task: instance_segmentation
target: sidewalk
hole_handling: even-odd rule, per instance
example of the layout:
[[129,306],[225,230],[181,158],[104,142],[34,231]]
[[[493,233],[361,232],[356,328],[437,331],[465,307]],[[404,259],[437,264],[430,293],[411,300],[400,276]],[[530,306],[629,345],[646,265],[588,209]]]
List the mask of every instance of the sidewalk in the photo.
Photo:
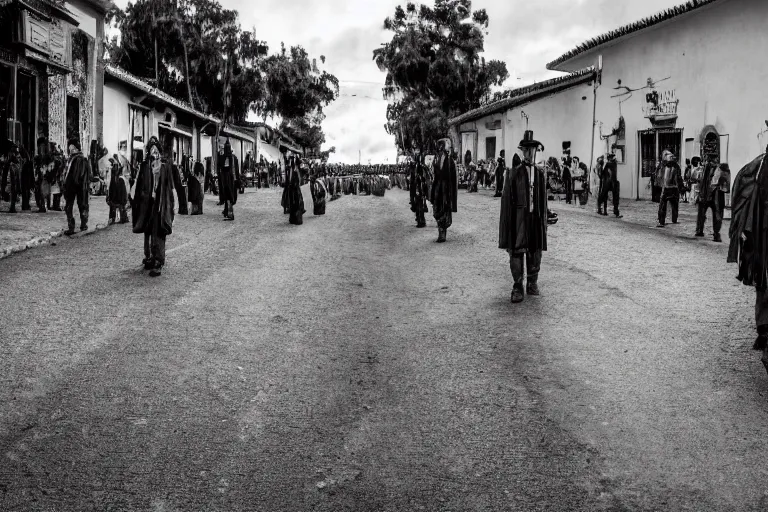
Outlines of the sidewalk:
[[[66,227],[66,217],[65,212],[49,211],[40,214],[32,199],[32,209],[28,211],[20,211],[20,203],[16,204],[17,214],[8,214],[10,203],[5,201],[0,201],[0,259],[36,246],[50,243],[62,235]],[[82,233],[78,232],[73,238],[88,235],[107,226],[109,211],[105,196],[91,196],[89,203],[89,216],[88,231]],[[79,229],[79,215],[75,205],[76,229]]]
[[[613,215],[612,201],[608,200],[608,216],[598,216],[596,212],[597,207],[595,199],[591,197],[585,206],[567,205],[564,200],[558,201],[557,194],[554,200],[549,200],[549,207],[562,217],[567,216],[567,212],[577,210],[594,217],[619,222],[624,222],[640,226],[644,226],[650,229],[666,232],[670,235],[685,238],[694,238],[697,215],[697,206],[692,203],[680,203],[679,207],[678,224],[672,224],[671,217],[671,206],[667,206],[667,220],[665,228],[657,228],[659,204],[648,200],[620,199],[620,213],[624,218],[616,219]],[[699,239],[712,242],[713,238],[711,209],[707,214],[704,232],[706,237]],[[724,219],[720,233],[724,244],[728,244],[728,234],[730,226],[730,219]],[[730,213],[726,209],[726,215]]]

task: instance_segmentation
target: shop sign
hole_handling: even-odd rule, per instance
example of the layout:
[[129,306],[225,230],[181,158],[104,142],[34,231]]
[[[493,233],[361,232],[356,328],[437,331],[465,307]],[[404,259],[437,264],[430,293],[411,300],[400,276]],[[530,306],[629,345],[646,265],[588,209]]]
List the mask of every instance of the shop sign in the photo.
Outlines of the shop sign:
[[655,90],[650,93],[646,94],[646,106],[643,110],[646,118],[653,119],[659,117],[668,117],[677,116],[677,109],[679,101],[676,96],[676,90],[673,89],[660,92]]

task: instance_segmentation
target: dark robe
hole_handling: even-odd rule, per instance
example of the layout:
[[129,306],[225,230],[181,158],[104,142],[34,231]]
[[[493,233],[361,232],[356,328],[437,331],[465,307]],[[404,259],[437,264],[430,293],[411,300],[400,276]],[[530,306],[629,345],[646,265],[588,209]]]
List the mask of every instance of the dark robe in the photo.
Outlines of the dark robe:
[[202,185],[200,179],[204,179],[205,173],[204,166],[198,161],[194,166],[194,174],[190,174],[187,176],[188,190],[188,199],[191,204],[192,202],[192,214],[197,215],[202,214],[202,206],[204,198],[204,194]]
[[303,223],[303,215],[306,211],[304,205],[303,196],[301,190],[301,181],[300,172],[297,170],[292,170],[286,187],[289,215],[289,223],[299,225]]
[[434,162],[434,179],[430,194],[430,201],[433,205],[433,216],[438,222],[448,224],[440,227],[449,228],[452,221],[451,214],[457,212],[458,179],[455,162],[451,159],[449,154],[446,150],[442,156],[443,161],[440,167],[440,155],[436,155]]
[[325,215],[326,201],[327,192],[324,184],[322,180],[314,179],[310,181],[310,187],[313,203],[313,211],[314,215]]
[[235,159],[234,155],[224,155],[219,157],[218,168],[218,172],[220,179],[220,197],[223,202],[228,201],[235,205],[237,201],[237,196],[236,179],[237,175]]
[[124,181],[122,178],[122,169],[119,163],[115,163],[111,165],[110,178],[110,184],[107,197],[107,203],[111,206],[119,208],[121,207],[125,207],[128,202],[128,195]]
[[159,235],[166,236],[172,234],[172,227],[174,215],[174,185],[172,163],[163,160],[159,174],[159,182],[156,196],[153,200],[152,194],[154,177],[149,160],[146,160],[141,167],[137,179],[134,199],[132,206],[133,233],[151,233],[153,220],[159,216]]
[[174,164],[172,166],[173,180],[174,186],[178,199],[178,213],[181,215],[188,215],[188,204],[185,187],[183,183],[179,167],[178,165]]
[[499,248],[510,250],[517,254],[547,250],[547,203],[546,180],[543,170],[537,168],[535,172],[533,213],[530,209],[530,180],[528,167],[523,162],[509,172],[502,192],[499,229]]
[[86,199],[90,193],[90,187],[91,171],[89,162],[82,153],[79,153],[71,157],[71,161],[66,163],[64,170],[65,175],[63,179],[63,194],[66,199],[73,199],[79,196]]

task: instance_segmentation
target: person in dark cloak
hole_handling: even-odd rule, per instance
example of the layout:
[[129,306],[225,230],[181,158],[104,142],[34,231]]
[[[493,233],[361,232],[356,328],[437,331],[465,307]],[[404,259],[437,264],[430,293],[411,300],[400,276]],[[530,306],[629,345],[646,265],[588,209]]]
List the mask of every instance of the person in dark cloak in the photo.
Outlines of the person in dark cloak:
[[665,150],[662,157],[663,163],[659,170],[656,178],[656,182],[661,184],[662,190],[658,212],[658,223],[657,227],[664,227],[666,223],[667,203],[670,203],[671,209],[672,223],[677,225],[680,196],[680,191],[683,186],[683,181],[682,172],[674,154],[670,150]]
[[192,205],[191,210],[191,215],[201,215],[203,212],[203,203],[204,199],[203,184],[205,177],[205,168],[201,162],[196,162],[193,167],[194,173],[189,175],[187,179],[189,195],[188,199]]
[[220,196],[224,205],[224,210],[222,213],[226,220],[234,220],[234,213],[233,208],[237,201],[236,174],[236,164],[229,140],[227,139],[222,153],[219,157],[218,170],[220,178]]
[[110,182],[106,198],[106,202],[109,206],[109,218],[108,225],[115,224],[117,211],[120,211],[120,224],[128,223],[128,215],[127,211],[128,201],[128,193],[122,172],[122,167],[119,159],[117,155],[113,155],[113,157],[109,160],[111,165],[110,174]]
[[623,218],[619,211],[620,191],[620,184],[618,180],[616,158],[615,153],[608,153],[608,161],[603,168],[602,175],[602,190],[598,199],[599,207],[601,207],[602,215],[607,216],[607,203],[609,194],[612,195],[613,210],[615,218]]
[[133,233],[144,233],[144,256],[143,264],[145,269],[150,271],[150,276],[155,277],[160,276],[162,268],[165,263],[165,252],[166,237],[172,233],[172,227],[174,216],[174,195],[173,164],[170,157],[171,149],[167,147],[162,152],[157,138],[153,136],[148,143],[147,150],[147,157],[141,167],[137,178],[135,196],[132,207]]
[[457,212],[457,203],[458,181],[456,165],[450,154],[451,139],[445,138],[438,141],[438,151],[433,163],[434,180],[430,194],[430,201],[433,206],[433,215],[438,225],[438,243],[445,243],[447,234],[447,230],[452,224],[452,213]]
[[[178,215],[188,215],[188,203],[186,191],[186,188],[182,179],[182,172],[173,159],[171,162],[172,166],[173,174],[174,186],[178,200]],[[182,161],[186,159],[184,156]]]
[[[294,157],[290,157],[284,156],[284,167],[285,171],[286,179],[281,181],[280,185],[282,186],[283,190],[281,198],[281,204],[286,215],[290,213],[289,202],[289,178],[292,168],[294,164]],[[279,174],[282,176],[282,172]]]
[[729,231],[730,241],[727,262],[738,264],[738,280],[747,286],[753,286],[756,292],[755,307],[755,317],[757,336],[752,348],[762,352],[762,362],[768,372],[768,160],[765,152],[743,167],[737,174],[733,184],[732,197],[732,218]]
[[571,157],[567,157],[563,163],[562,176],[562,181],[564,186],[565,192],[565,196],[566,204],[572,204],[573,192],[573,179],[571,171],[572,161]]
[[716,242],[722,242],[720,232],[723,220],[725,205],[725,196],[723,179],[721,180],[722,173],[717,164],[706,157],[705,167],[699,187],[699,194],[696,199],[697,209],[697,223],[695,236],[700,237],[704,236],[704,228],[706,221],[707,210],[712,209],[713,227],[713,240]]
[[494,197],[501,197],[502,195],[504,181],[504,177],[506,169],[505,156],[505,150],[501,150],[500,155],[496,163],[495,171],[496,191]]
[[80,218],[80,231],[88,230],[89,202],[91,171],[89,162],[82,152],[79,139],[73,138],[68,143],[69,158],[64,171],[63,184],[63,191],[68,227],[64,234],[72,236],[75,232],[75,220],[73,214],[74,203],[77,202]]
[[301,176],[297,159],[292,159],[292,165],[287,170],[287,199],[289,214],[289,222],[295,225],[299,225],[303,224],[303,215],[306,211],[304,205],[303,196],[301,190]]
[[597,185],[596,189],[597,205],[597,214],[602,215],[602,206],[600,200],[602,196],[603,182],[604,156],[600,155],[597,159],[595,170]]
[[310,189],[313,202],[313,211],[314,215],[325,215],[326,201],[327,191],[323,180],[318,178],[315,172],[310,173]]
[[38,154],[34,160],[35,188],[35,197],[36,205],[40,213],[45,213],[50,206],[51,185],[49,179],[53,165],[53,159],[50,153],[50,145],[45,137],[40,137],[37,142]]
[[523,155],[522,162],[509,171],[502,197],[499,227],[499,248],[504,249],[509,253],[510,267],[514,283],[510,302],[517,303],[524,301],[523,287],[524,271],[524,262],[527,272],[526,294],[535,296],[539,294],[538,279],[543,251],[547,251],[547,202],[546,177],[543,170],[534,166],[536,151],[543,151],[544,147],[540,142],[533,139],[533,132],[528,129],[519,145]]
[[410,193],[411,211],[415,213],[417,225],[417,229],[426,227],[425,213],[428,213],[427,199],[429,196],[429,190],[424,175],[424,157],[417,150],[414,156],[414,160],[410,164],[411,169],[410,188]]
[[31,210],[30,200],[31,195],[35,188],[35,173],[33,160],[25,150],[24,147],[20,148],[22,159],[20,180],[21,190],[21,207],[22,211],[26,211]]

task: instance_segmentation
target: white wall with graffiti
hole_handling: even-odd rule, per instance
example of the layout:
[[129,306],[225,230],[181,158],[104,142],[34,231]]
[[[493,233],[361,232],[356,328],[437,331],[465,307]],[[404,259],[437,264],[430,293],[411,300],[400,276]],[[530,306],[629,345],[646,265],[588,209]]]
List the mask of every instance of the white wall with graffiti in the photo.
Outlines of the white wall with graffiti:
[[598,89],[596,111],[596,156],[615,146],[620,159],[619,172],[623,197],[650,198],[649,170],[664,148],[676,149],[680,163],[703,152],[711,153],[730,164],[734,178],[737,170],[764,151],[768,138],[765,133],[768,116],[768,99],[763,86],[768,78],[768,69],[758,63],[768,46],[768,32],[763,25],[768,16],[768,2],[760,0],[727,0],[704,7],[580,55],[558,66],[559,70],[574,71],[596,64],[600,54],[603,60],[602,82]]

